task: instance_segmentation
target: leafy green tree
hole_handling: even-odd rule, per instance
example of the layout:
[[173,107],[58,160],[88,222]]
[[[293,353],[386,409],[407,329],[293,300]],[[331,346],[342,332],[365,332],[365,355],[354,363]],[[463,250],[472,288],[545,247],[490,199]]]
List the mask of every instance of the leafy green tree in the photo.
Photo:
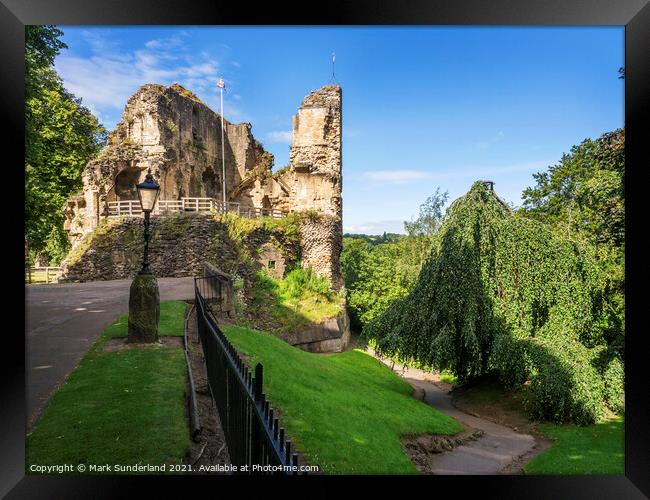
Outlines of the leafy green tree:
[[559,164],[550,167],[547,171],[534,174],[536,185],[525,189],[523,193],[523,210],[527,216],[552,224],[565,224],[568,230],[584,232],[593,242],[618,247],[623,247],[625,237],[624,212],[625,193],[624,186],[625,155],[624,144],[624,130],[620,129],[606,134],[595,140],[587,139],[563,156]]
[[360,271],[364,266],[364,261],[368,256],[371,250],[372,246],[366,239],[354,238],[345,237],[343,240],[343,250],[341,256],[341,264],[342,272],[346,289],[354,289],[360,278]]
[[[605,281],[596,260],[597,248],[585,239],[569,238],[552,226],[511,212],[484,183],[476,182],[467,195],[452,203],[438,232],[430,257],[425,263],[414,287],[368,321],[362,332],[378,351],[400,361],[440,370],[451,370],[463,383],[496,369],[510,387],[522,387],[530,414],[535,417],[588,424],[600,417],[605,400],[602,364],[598,369],[603,347],[595,333],[602,314],[602,304],[598,299]],[[616,401],[616,388],[622,385],[610,382],[610,400]],[[619,373],[613,369],[608,371],[613,379]]]
[[54,26],[26,26],[25,36],[26,44],[25,163],[26,182],[25,191],[26,246],[28,251],[27,259],[31,261],[37,253],[56,263],[65,256],[69,245],[63,229],[64,216],[63,209],[68,196],[82,187],[81,172],[88,161],[99,152],[105,140],[106,131],[88,109],[81,104],[81,99],[77,98],[63,87],[63,83],[53,67],[54,59],[66,46],[60,39],[62,32]]
[[422,266],[430,253],[435,241],[435,235],[442,222],[444,206],[448,197],[448,192],[442,193],[439,188],[420,207],[419,215],[415,220],[403,222],[408,235],[398,235],[384,232],[382,236],[354,235],[345,235],[341,260],[348,300],[348,307],[353,325],[357,329],[361,329],[363,325],[385,311],[392,301],[404,296],[415,284]]
[[448,199],[448,192],[441,192],[439,186],[433,195],[429,196],[424,203],[420,205],[418,218],[411,221],[404,221],[404,226],[407,236],[400,241],[402,248],[402,257],[396,265],[396,273],[401,276],[403,282],[408,283],[410,288],[414,285],[424,263],[429,256],[435,241],[435,236],[442,224],[444,217],[444,207]]
[[377,245],[385,243],[395,243],[404,238],[404,235],[395,233],[390,233],[384,232],[381,236],[377,235],[357,234],[349,233],[345,233],[343,236],[348,239],[359,239],[364,241],[372,245]]
[[350,305],[351,295],[357,291],[361,276],[362,270],[366,269],[366,261],[369,257],[373,245],[365,238],[353,237],[343,237],[343,249],[341,255],[341,267],[346,291],[351,323],[354,330],[360,331],[362,326],[361,321],[359,317],[360,311],[356,302],[354,307]]
[[382,312],[396,299],[408,293],[409,283],[404,280],[404,276],[395,272],[396,267],[403,254],[403,247],[398,243],[386,243],[373,247],[360,261],[360,266],[357,272],[357,279],[353,286],[348,292],[348,303],[355,317],[363,324]]
[[604,134],[596,140],[587,139],[563,156],[559,164],[552,166],[545,172],[534,174],[536,185],[524,190],[522,214],[552,225],[556,231],[574,239],[584,238],[597,246],[597,259],[606,281],[598,300],[602,303],[603,314],[598,323],[600,329],[593,334],[592,344],[600,343],[603,339],[610,348],[610,354],[624,357],[624,286],[625,208],[625,191],[624,187],[625,169],[624,129],[620,129]]
[[405,221],[404,226],[407,234],[411,236],[424,235],[434,235],[441,226],[444,214],[443,210],[448,198],[448,192],[441,193],[440,188],[436,188],[435,193],[429,197],[424,203],[420,205],[419,215],[414,221]]

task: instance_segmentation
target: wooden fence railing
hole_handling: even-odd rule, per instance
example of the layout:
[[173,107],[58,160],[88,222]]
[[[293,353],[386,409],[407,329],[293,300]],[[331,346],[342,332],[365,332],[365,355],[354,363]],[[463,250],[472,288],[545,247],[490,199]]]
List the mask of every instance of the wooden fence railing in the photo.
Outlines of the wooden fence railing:
[[[211,198],[184,197],[178,200],[159,200],[156,205],[152,213],[154,215],[164,215],[173,213],[188,212],[207,212],[215,210],[221,213],[232,212],[241,216],[254,218],[264,216],[279,218],[286,216],[285,212],[275,209],[271,209],[243,206],[239,203],[233,202],[224,202]],[[139,200],[121,200],[107,202],[109,218],[125,216],[133,217],[142,215],[142,212]]]
[[62,271],[61,267],[48,267],[39,266],[35,267],[30,267],[25,269],[25,283],[56,283],[61,275]]
[[298,454],[292,453],[291,442],[285,434],[285,429],[281,427],[277,416],[263,392],[263,366],[258,363],[253,374],[246,365],[234,347],[220,329],[213,315],[210,311],[209,301],[215,297],[219,287],[219,278],[215,276],[195,278],[195,304],[198,330],[206,365],[209,387],[222,424],[230,458],[233,465],[237,465],[240,471],[242,466],[247,466],[247,473],[274,473],[294,475],[298,473]]

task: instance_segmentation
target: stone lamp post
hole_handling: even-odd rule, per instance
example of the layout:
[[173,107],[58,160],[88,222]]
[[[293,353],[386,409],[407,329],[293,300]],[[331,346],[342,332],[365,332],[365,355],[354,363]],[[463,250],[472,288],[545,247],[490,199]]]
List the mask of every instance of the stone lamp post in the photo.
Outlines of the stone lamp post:
[[150,228],[150,215],[155,206],[160,191],[160,187],[155,181],[150,171],[146,175],[144,182],[136,185],[137,192],[142,210],[144,214],[144,251],[141,269],[133,280],[130,289],[128,327],[128,343],[153,343],[158,341],[158,329],[160,314],[160,305],[159,290],[156,278],[151,272],[149,264],[148,252],[149,240],[151,235]]

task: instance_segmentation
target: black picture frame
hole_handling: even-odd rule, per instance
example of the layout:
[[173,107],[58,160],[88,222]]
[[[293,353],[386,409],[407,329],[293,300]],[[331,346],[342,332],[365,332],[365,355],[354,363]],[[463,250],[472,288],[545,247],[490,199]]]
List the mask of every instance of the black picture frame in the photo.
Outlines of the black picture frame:
[[[403,482],[414,482],[435,494],[451,486],[456,492],[474,487],[482,497],[515,498],[642,498],[650,496],[650,396],[645,361],[647,354],[643,318],[647,267],[642,260],[645,252],[643,237],[645,222],[644,176],[650,167],[644,130],[648,129],[650,102],[650,7],[647,0],[409,0],[393,1],[357,0],[319,4],[311,11],[306,6],[268,2],[256,4],[232,1],[110,0],[0,0],[0,105],[4,131],[0,136],[2,147],[6,191],[4,227],[13,233],[7,238],[17,263],[24,259],[24,250],[19,243],[24,237],[24,223],[11,212],[24,204],[24,191],[17,187],[24,179],[24,26],[29,24],[86,25],[437,25],[528,25],[545,26],[624,25],[625,29],[626,227],[626,319],[627,323],[626,360],[625,476],[500,476],[356,477],[352,479],[383,488],[389,480],[405,493]],[[2,402],[0,406],[0,495],[10,498],[112,498],[123,495],[135,486],[143,487],[153,495],[155,489],[186,494],[200,481],[216,494],[226,484],[250,485],[253,481],[241,478],[184,476],[158,477],[25,476],[25,339],[20,333],[20,306],[4,311],[9,319],[18,318],[16,327],[4,327],[4,351],[9,354],[1,365]],[[18,301],[20,296],[12,290],[25,285],[21,266],[5,261],[5,289]],[[296,486],[313,487],[314,481],[332,482],[333,492],[343,486],[342,478],[315,476],[282,482],[286,492]],[[263,478],[255,478],[255,483],[262,484]]]

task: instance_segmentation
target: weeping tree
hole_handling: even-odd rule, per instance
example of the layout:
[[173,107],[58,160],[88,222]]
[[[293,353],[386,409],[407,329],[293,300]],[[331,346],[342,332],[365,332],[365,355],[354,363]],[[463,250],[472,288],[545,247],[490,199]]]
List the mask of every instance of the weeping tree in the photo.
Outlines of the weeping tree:
[[385,313],[371,321],[363,330],[363,335],[381,353],[403,362],[440,370],[450,370],[463,382],[496,370],[506,385],[524,387],[527,407],[533,417],[590,424],[600,416],[605,395],[604,375],[608,367],[598,365],[603,345],[597,339],[597,325],[602,312],[600,296],[603,289],[603,276],[595,262],[593,247],[585,241],[570,239],[543,223],[515,214],[495,194],[490,183],[476,182],[466,195],[452,204],[438,233],[431,255],[423,267],[415,286],[408,295],[392,303]]

